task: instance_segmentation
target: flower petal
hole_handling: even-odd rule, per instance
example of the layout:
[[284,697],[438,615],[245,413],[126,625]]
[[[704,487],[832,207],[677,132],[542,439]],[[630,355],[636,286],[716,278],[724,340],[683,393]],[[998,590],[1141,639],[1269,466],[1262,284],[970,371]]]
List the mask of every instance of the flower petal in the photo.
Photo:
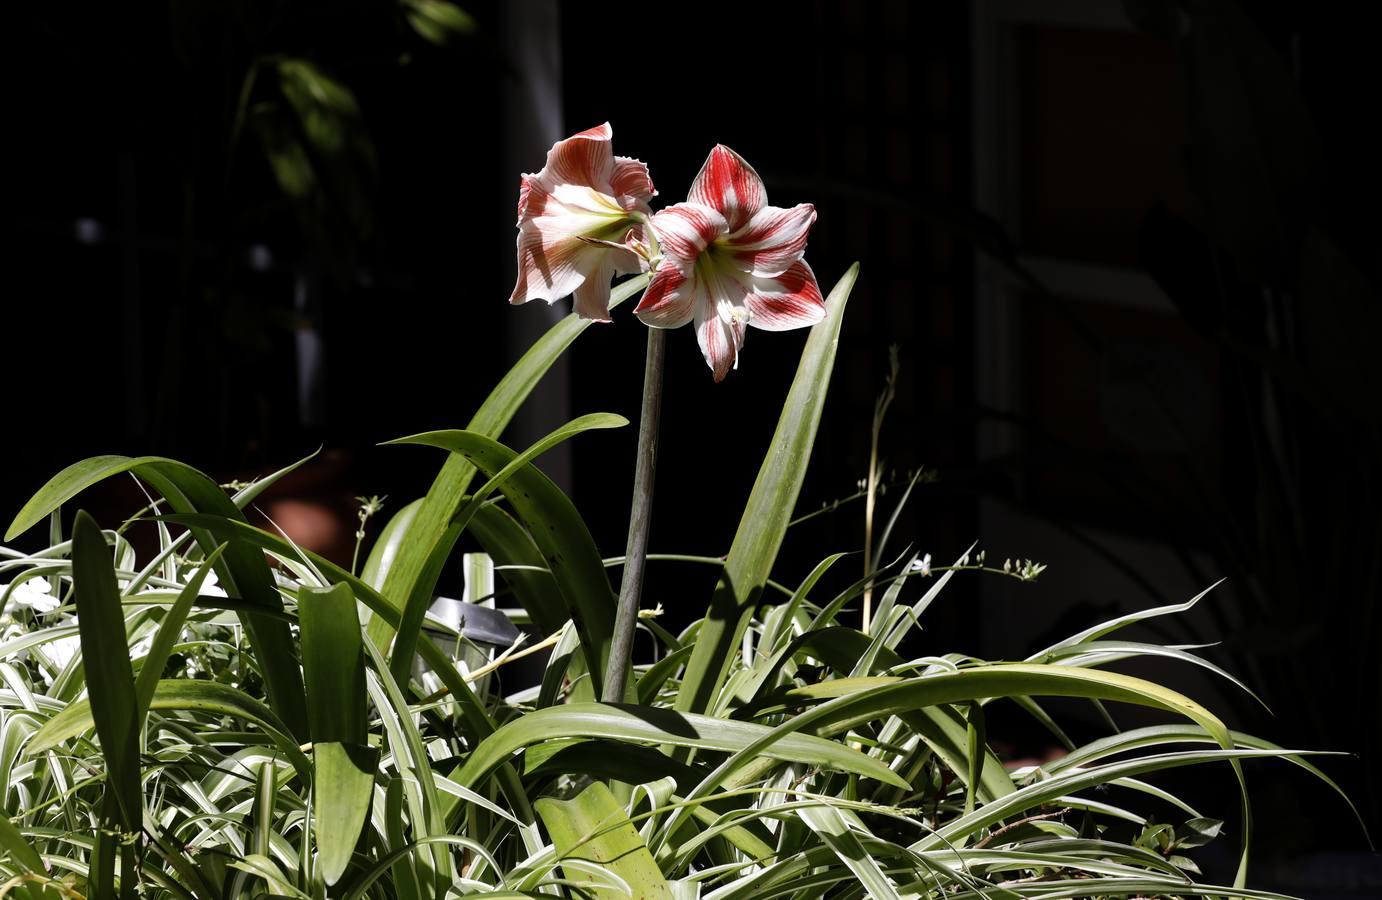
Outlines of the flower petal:
[[786,271],[801,258],[806,246],[809,231],[816,218],[815,207],[810,204],[801,204],[791,209],[764,207],[752,216],[744,228],[726,238],[726,242],[743,265],[757,276],[775,276]]
[[744,339],[744,317],[737,315],[723,315],[722,308],[699,302],[696,306],[695,325],[699,345],[704,357],[712,372],[715,383],[721,382],[732,368],[737,368],[737,358]]
[[693,275],[684,274],[681,268],[672,261],[664,260],[659,267],[634,312],[643,323],[651,327],[662,328],[678,328],[692,319],[697,294]]
[[750,289],[744,301],[751,314],[749,324],[760,329],[771,331],[783,331],[814,325],[825,317],[826,308],[814,274],[805,260],[798,260],[785,272],[773,278],[753,277]]
[[520,175],[520,189],[517,210],[517,224],[521,225],[523,220],[527,214],[527,210],[530,193],[530,179],[528,175]]
[[680,265],[691,265],[713,240],[727,231],[726,219],[713,208],[690,202],[676,204],[657,213],[651,220],[652,227],[660,243],[664,256],[672,258]]
[[613,160],[613,168],[610,181],[613,193],[623,201],[627,210],[638,208],[648,212],[648,201],[658,193],[652,183],[647,165],[636,159],[615,156]]
[[608,122],[558,142],[549,150],[543,170],[534,177],[548,185],[571,184],[590,186],[608,193],[614,163],[611,147],[612,129]]
[[762,180],[750,164],[728,147],[717,145],[711,152],[688,192],[688,201],[711,207],[719,211],[728,222],[730,231],[736,231],[743,227],[751,217],[767,204],[767,196]]
[[536,299],[543,299],[551,303],[574,292],[600,263],[604,254],[611,252],[599,247],[586,244],[576,237],[553,239],[528,221],[521,225],[517,239],[518,265],[517,281],[509,302],[516,305]]
[[600,322],[609,322],[610,283],[615,274],[616,266],[614,259],[616,253],[621,251],[603,251],[599,260],[593,269],[573,292],[573,311],[583,318]]

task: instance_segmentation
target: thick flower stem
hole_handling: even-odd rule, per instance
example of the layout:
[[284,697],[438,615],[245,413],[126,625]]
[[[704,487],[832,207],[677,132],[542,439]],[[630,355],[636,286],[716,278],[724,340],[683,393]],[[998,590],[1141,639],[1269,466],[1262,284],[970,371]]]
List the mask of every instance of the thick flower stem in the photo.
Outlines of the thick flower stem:
[[605,702],[620,702],[624,701],[638,616],[647,553],[656,465],[665,349],[665,333],[663,329],[649,327],[643,393],[630,522],[619,600],[601,698]]

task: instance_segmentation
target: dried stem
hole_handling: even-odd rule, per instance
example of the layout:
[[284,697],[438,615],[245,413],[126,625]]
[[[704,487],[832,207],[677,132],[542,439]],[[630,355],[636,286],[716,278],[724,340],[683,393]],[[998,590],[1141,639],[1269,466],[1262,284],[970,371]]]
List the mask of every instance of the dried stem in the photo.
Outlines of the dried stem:
[[[881,430],[888,408],[894,399],[899,366],[898,349],[895,345],[890,348],[890,372],[882,392],[877,400],[872,424],[869,468],[865,496],[864,572],[866,578],[871,578],[873,570],[873,522],[879,483],[878,450]],[[871,626],[873,585],[871,581],[865,587],[863,597],[862,630],[867,634]]]

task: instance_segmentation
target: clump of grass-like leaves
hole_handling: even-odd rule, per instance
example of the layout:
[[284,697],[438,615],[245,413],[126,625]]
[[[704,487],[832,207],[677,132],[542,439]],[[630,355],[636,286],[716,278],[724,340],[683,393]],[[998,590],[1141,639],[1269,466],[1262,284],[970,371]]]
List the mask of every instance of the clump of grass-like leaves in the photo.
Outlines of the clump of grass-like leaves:
[[[230,492],[189,466],[159,458],[96,457],[61,472],[18,514],[10,535],[51,520],[53,545],[33,555],[4,550],[0,691],[0,897],[387,898],[429,900],[458,895],[674,898],[1276,896],[1247,889],[1248,805],[1231,820],[1243,856],[1237,886],[1197,886],[1193,852],[1223,826],[1154,782],[1160,771],[1215,764],[1242,783],[1244,762],[1282,757],[1330,782],[1301,755],[1232,731],[1193,699],[1106,666],[1146,654],[1214,668],[1186,650],[1124,640],[1123,627],[1188,609],[1197,599],[1100,623],[1019,662],[988,662],[957,654],[908,659],[906,640],[960,569],[909,554],[876,567],[848,589],[827,595],[820,585],[842,554],[829,555],[797,586],[769,580],[806,472],[853,272],[831,294],[828,319],[814,329],[733,546],[724,560],[705,617],[677,635],[645,616],[659,649],[654,661],[636,667],[618,704],[599,703],[615,606],[608,568],[576,509],[532,461],[553,443],[624,421],[606,413],[579,418],[521,453],[495,440],[534,382],[585,326],[572,318],[554,327],[501,383],[467,428],[405,439],[448,452],[431,492],[395,513],[357,575],[248,523],[241,511],[273,478]],[[462,532],[478,541],[498,575],[498,603],[551,650],[541,682],[507,694],[495,673],[525,648],[479,650],[425,615]],[[95,481],[129,471],[159,496],[150,511],[112,531],[79,513],[69,534],[59,533],[57,509]],[[1158,708],[1168,724],[1118,732],[1076,747],[1040,704],[1052,696]],[[987,710],[1011,702],[1037,719],[1068,752],[1050,763],[1009,770],[988,746]],[[159,551],[141,559],[124,534],[132,527],[156,529]],[[867,590],[874,600],[866,629],[846,624]]]

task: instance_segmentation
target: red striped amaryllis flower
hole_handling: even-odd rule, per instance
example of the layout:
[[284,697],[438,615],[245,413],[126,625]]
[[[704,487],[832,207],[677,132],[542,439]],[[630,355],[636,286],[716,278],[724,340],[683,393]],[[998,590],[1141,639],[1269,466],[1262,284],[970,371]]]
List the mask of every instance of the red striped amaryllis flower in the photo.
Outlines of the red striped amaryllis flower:
[[659,212],[650,220],[662,256],[650,284],[635,311],[644,324],[658,328],[676,328],[693,320],[700,347],[717,383],[736,367],[747,325],[774,332],[814,325],[825,316],[825,306],[814,274],[803,258],[809,230],[817,217],[813,204],[800,204],[788,210],[769,206],[764,185],[752,166],[732,150],[720,144],[713,149],[691,187],[687,200]]
[[636,159],[614,156],[611,149],[612,129],[608,122],[553,144],[541,172],[521,176],[517,226],[518,278],[509,303],[518,304],[541,298],[551,303],[573,293],[575,312],[586,319],[609,321],[610,282],[617,272],[638,272],[644,265],[638,251],[643,247],[643,224],[651,212],[647,202],[656,194],[646,165]]

